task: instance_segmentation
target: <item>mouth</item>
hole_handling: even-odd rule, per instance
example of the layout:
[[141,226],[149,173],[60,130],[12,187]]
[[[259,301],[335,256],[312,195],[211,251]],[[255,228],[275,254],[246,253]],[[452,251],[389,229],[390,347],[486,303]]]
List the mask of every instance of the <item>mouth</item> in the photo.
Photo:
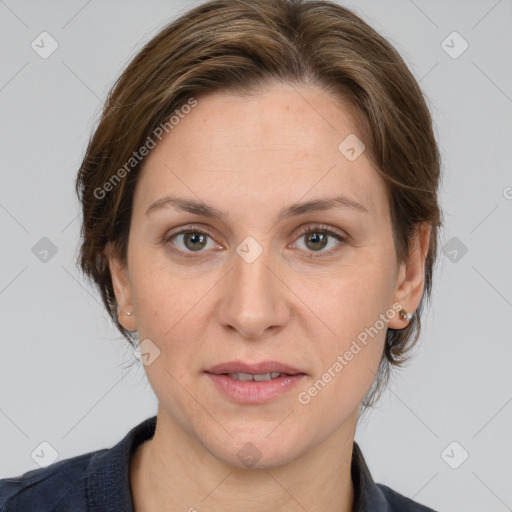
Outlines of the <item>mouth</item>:
[[254,364],[249,364],[238,361],[232,361],[214,366],[205,371],[207,375],[221,393],[234,402],[246,404],[261,404],[273,400],[293,388],[307,374],[299,369],[287,364],[274,361],[270,361]]
[[244,373],[238,372],[240,373],[231,373],[223,374],[235,380],[242,381],[251,381],[253,380],[258,382],[272,380],[281,377],[288,376],[289,374],[278,372],[273,372],[260,374]]
[[[241,376],[238,380],[268,380],[272,378],[276,378],[280,376],[306,374],[305,372],[288,364],[275,361],[265,361],[260,363],[250,364],[239,361],[231,361],[229,362],[221,363],[210,368],[205,372],[219,375],[223,374],[231,376]],[[257,377],[254,379],[248,377],[248,376]]]

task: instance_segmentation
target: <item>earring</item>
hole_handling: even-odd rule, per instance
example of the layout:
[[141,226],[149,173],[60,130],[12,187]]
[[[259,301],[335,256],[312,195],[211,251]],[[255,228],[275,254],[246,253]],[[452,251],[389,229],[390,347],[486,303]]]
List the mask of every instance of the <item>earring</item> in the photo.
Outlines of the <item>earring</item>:
[[400,317],[404,320],[406,321],[410,321],[412,318],[414,314],[415,313],[406,313],[408,312],[404,309],[401,309],[399,313]]
[[128,316],[131,316],[132,314],[132,312],[131,311],[127,311],[124,313]]

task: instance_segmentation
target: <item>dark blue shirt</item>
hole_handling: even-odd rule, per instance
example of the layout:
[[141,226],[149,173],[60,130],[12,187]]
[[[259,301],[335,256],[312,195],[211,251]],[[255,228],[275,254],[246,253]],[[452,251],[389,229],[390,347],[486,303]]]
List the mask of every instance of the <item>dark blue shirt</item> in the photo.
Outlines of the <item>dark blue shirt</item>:
[[[119,442],[111,448],[98,450],[56,462],[46,467],[32,470],[17,477],[0,479],[0,512],[134,512],[130,486],[129,473],[130,460],[139,445],[154,435],[156,423],[156,416],[147,419],[135,427]],[[351,471],[355,496],[354,512],[435,512],[405,497],[386,486],[374,482],[358,445],[354,441]]]

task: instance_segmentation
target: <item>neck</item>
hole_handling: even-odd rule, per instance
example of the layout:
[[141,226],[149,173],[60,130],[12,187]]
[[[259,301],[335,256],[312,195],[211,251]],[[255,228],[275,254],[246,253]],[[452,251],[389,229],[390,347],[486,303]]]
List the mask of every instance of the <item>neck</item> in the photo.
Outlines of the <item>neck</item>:
[[175,512],[208,510],[226,512],[244,510],[255,512],[267,512],[275,509],[285,512],[306,511],[313,512],[349,512],[353,511],[354,493],[351,475],[352,450],[355,432],[355,421],[348,427],[341,428],[322,443],[306,452],[284,466],[269,469],[239,468],[225,463],[216,458],[179,427],[159,409],[158,419],[154,437],[140,446],[132,458],[130,466],[130,480],[135,512]]

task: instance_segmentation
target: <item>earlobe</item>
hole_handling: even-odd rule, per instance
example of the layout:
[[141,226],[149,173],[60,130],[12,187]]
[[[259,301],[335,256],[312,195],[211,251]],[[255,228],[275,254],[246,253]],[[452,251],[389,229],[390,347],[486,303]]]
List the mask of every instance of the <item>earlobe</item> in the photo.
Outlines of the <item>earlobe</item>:
[[430,239],[431,227],[431,223],[423,223],[418,225],[414,236],[411,241],[409,256],[407,261],[402,263],[398,275],[395,292],[393,299],[393,303],[399,303],[402,308],[399,315],[389,321],[389,327],[395,329],[403,329],[408,325],[420,303],[424,288],[425,282],[425,262],[428,252]]
[[131,331],[136,331],[136,321],[133,312],[133,307],[131,299],[131,289],[128,277],[128,270],[127,265],[120,261],[113,249],[113,247],[110,241],[105,248],[104,253],[107,258],[115,296],[118,306],[118,320],[125,328]]

